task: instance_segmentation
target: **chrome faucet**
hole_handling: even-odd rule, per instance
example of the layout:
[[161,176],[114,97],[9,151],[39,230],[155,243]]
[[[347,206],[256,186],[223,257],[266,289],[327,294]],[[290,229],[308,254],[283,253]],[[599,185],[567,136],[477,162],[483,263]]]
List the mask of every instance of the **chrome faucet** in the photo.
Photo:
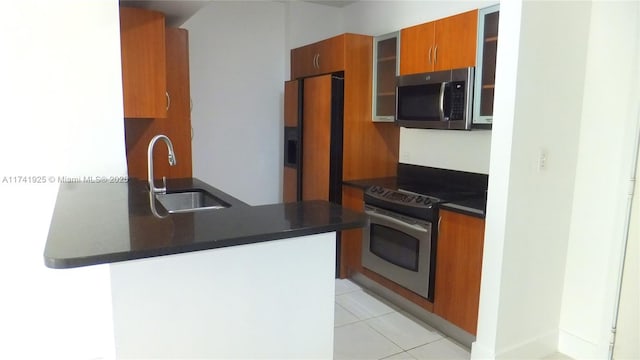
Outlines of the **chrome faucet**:
[[153,150],[155,145],[158,140],[162,140],[166,143],[168,150],[168,159],[170,166],[174,166],[176,163],[176,159],[172,143],[170,139],[165,135],[157,135],[152,138],[148,146],[148,176],[149,188],[151,193],[166,193],[166,176],[163,176],[163,187],[159,188],[155,187],[154,179],[153,162]]

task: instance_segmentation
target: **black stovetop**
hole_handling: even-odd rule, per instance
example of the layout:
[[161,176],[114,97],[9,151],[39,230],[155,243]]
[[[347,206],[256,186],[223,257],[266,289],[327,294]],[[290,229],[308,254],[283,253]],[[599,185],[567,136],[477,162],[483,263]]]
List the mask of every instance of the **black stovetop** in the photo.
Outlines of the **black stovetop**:
[[365,203],[430,221],[436,221],[438,205],[447,202],[477,197],[486,193],[488,179],[488,175],[467,172],[403,164],[399,164],[397,181],[390,186],[371,186],[365,192]]

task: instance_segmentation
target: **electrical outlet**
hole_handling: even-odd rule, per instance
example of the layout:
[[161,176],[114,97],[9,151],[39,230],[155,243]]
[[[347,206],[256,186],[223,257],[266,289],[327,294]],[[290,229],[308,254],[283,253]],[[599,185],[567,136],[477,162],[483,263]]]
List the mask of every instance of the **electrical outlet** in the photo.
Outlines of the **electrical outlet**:
[[539,172],[540,171],[546,170],[547,167],[548,155],[547,151],[544,149],[540,149],[538,155],[538,164],[537,168]]

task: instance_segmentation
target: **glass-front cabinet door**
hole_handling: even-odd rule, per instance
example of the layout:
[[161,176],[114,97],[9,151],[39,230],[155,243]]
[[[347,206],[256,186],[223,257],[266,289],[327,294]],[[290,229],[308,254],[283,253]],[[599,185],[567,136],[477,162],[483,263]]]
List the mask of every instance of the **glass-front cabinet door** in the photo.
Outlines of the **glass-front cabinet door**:
[[395,99],[396,79],[399,69],[399,31],[375,37],[374,41],[373,72],[373,106],[372,113],[373,121],[384,122],[390,122],[394,121],[395,115]]
[[474,109],[473,124],[483,127],[490,127],[492,123],[495,85],[496,56],[497,52],[499,13],[499,5],[495,5],[486,8],[480,9],[478,13],[478,39],[476,67],[476,75],[474,93]]

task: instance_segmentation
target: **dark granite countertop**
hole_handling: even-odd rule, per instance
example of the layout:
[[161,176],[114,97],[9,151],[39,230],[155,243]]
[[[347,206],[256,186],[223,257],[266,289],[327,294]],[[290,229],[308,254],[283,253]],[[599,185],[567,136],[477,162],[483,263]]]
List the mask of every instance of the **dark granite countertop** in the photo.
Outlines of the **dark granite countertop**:
[[440,208],[465,214],[471,216],[482,218],[485,218],[486,214],[486,203],[487,199],[486,194],[483,196],[462,200],[458,200],[445,203],[439,205]]
[[397,177],[386,177],[382,178],[372,178],[368,179],[348,180],[343,181],[344,185],[355,187],[364,190],[371,186],[380,186],[388,189],[392,189],[397,190],[398,188],[398,181]]
[[[470,198],[442,203],[438,205],[439,208],[466,214],[467,215],[483,218],[485,217],[486,209],[486,193]],[[398,177],[385,177],[383,178],[375,178],[351,180],[342,181],[344,185],[355,187],[364,190],[371,186],[380,186],[388,189],[399,190]]]
[[156,201],[157,216],[151,211],[147,183],[135,180],[125,183],[65,183],[60,186],[44,252],[45,265],[51,268],[69,268],[137,259],[254,243],[361,227],[366,224],[366,216],[325,201],[310,201],[294,203],[251,206],[197,179],[168,180],[167,190],[203,189],[231,205],[230,208],[169,214]]

